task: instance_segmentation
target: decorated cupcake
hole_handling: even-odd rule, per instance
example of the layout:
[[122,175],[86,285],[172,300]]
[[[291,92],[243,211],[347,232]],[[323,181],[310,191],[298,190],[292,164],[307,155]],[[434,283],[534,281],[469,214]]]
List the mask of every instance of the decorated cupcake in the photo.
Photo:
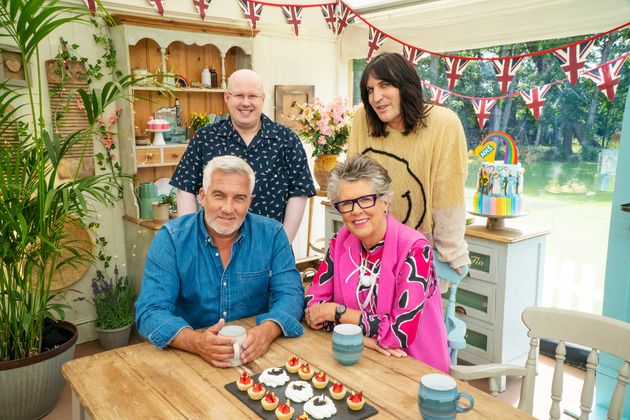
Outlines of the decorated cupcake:
[[296,420],[308,420],[310,419],[306,412],[304,412],[299,416],[298,416]]
[[262,399],[265,394],[265,387],[260,383],[254,383],[247,391],[250,398],[254,400],[258,400]]
[[320,371],[313,377],[312,381],[313,385],[316,389],[324,389],[328,383],[329,381],[328,377],[324,371]]
[[299,377],[303,380],[310,380],[313,376],[314,372],[313,371],[308,363],[303,363],[305,364],[302,364],[298,372]]
[[333,385],[329,388],[332,398],[336,400],[340,400],[343,399],[346,394],[347,390],[346,387],[342,384],[337,382],[333,382]]
[[358,393],[352,392],[350,396],[347,400],[348,407],[352,410],[359,410],[363,408],[364,402],[362,391],[356,392]]
[[248,372],[243,372],[241,376],[239,378],[237,382],[237,386],[240,391],[245,391],[249,389],[253,384],[254,383],[250,376],[246,373]]
[[290,420],[295,412],[294,408],[290,406],[290,401],[287,400],[287,401],[286,405],[281,402],[279,402],[279,404],[275,411],[275,412],[277,419],[282,420]]
[[278,399],[273,392],[267,392],[265,396],[261,401],[261,403],[264,409],[268,411],[272,411],[275,410],[278,405],[279,401]]
[[291,373],[297,373],[300,367],[300,359],[296,357],[292,357],[286,362],[285,366],[288,372]]

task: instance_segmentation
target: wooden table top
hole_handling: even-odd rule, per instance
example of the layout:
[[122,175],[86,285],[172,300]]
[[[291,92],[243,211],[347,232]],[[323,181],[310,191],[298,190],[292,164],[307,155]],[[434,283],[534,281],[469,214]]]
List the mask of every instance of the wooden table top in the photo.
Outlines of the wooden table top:
[[[168,419],[233,418],[256,418],[255,414],[224,388],[225,384],[237,380],[243,369],[254,375],[267,368],[284,365],[287,359],[294,355],[309,362],[317,369],[323,369],[333,378],[356,390],[363,390],[366,400],[380,411],[374,418],[420,418],[417,400],[419,379],[422,375],[437,372],[428,366],[411,358],[402,359],[383,356],[370,349],[365,349],[362,359],[354,366],[344,367],[333,360],[330,333],[306,329],[305,334],[298,338],[277,338],[266,354],[255,361],[241,367],[222,369],[216,368],[195,355],[173,349],[159,350],[149,343],[142,343],[73,360],[62,366],[63,374],[88,414],[94,419],[162,418]],[[486,419],[531,419],[532,417],[495,398],[461,381],[458,390],[470,393],[475,399],[475,406],[471,412],[461,415],[465,420]],[[256,324],[253,317],[233,323],[251,327]]]

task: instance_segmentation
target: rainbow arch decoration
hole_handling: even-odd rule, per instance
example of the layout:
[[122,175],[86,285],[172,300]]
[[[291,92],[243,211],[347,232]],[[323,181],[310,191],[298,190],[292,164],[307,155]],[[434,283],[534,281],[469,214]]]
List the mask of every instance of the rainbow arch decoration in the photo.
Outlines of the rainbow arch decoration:
[[505,146],[504,161],[505,164],[518,164],[518,149],[514,140],[510,135],[502,131],[494,131],[487,134],[481,141],[480,146],[475,149],[475,153],[483,160],[494,161],[494,155],[496,152],[496,143],[492,140],[495,138],[499,138]]

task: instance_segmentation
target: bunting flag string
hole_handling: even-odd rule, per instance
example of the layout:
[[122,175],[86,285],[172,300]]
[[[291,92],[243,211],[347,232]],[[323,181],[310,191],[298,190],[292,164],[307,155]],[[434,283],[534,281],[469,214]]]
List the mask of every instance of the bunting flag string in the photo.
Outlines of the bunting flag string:
[[211,0],[193,0],[193,3],[195,8],[197,12],[200,16],[202,20],[205,20],[206,12],[211,2]]
[[85,5],[87,6],[92,16],[95,16],[97,8],[97,4],[96,4],[95,0],[84,0]]
[[328,4],[322,5],[320,7],[326,23],[327,23],[328,27],[332,30],[333,34],[336,34],[336,23],[337,17],[336,4]]
[[618,58],[614,60],[582,74],[582,76],[590,79],[594,81],[601,92],[605,94],[609,101],[613,101],[615,96],[620,79],[620,72],[628,56],[627,55]]
[[569,81],[573,85],[577,84],[580,70],[584,67],[588,55],[594,44],[594,39],[589,41],[582,44],[576,44],[554,51],[554,53],[561,63],[561,67],[567,76]]
[[428,54],[414,47],[408,45],[404,45],[403,48],[403,54],[406,59],[411,62],[414,66],[418,64],[419,60],[423,58],[428,55]]
[[164,12],[164,4],[166,0],[147,0],[148,3],[161,15],[159,16],[163,16]]
[[542,114],[542,110],[545,103],[545,96],[549,90],[553,86],[552,84],[548,84],[541,87],[536,87],[527,91],[519,92],[521,96],[525,102],[528,108],[536,120],[538,120]]
[[451,94],[452,93],[441,88],[432,85],[428,85],[430,91],[432,103],[439,105],[443,105],[446,100]]
[[446,69],[446,77],[449,82],[449,89],[453,89],[456,83],[462,75],[465,68],[470,64],[469,60],[458,58],[460,57],[452,58],[448,57],[444,57]]
[[349,7],[343,2],[339,2],[339,5],[337,9],[338,14],[337,15],[337,19],[336,23],[337,27],[337,35],[341,35],[342,33],[348,25],[354,23],[356,16],[353,10]]
[[241,8],[244,12],[245,18],[249,20],[251,29],[256,29],[257,22],[259,22],[262,11],[263,4],[257,2],[246,0],[238,0]]
[[501,93],[506,94],[515,76],[516,72],[523,62],[524,57],[519,58],[509,58],[504,60],[496,61],[491,62],[496,74],[497,80],[499,82]]
[[296,36],[299,36],[299,26],[302,21],[302,16],[301,18],[303,8],[298,6],[282,6],[282,10],[284,14],[287,19],[287,22],[293,26],[293,29]]
[[367,61],[370,61],[375,52],[380,48],[386,39],[386,36],[381,32],[374,28],[370,27],[368,43],[368,48]]
[[490,111],[495,104],[497,103],[498,99],[488,98],[478,98],[476,99],[471,99],[475,113],[477,117],[480,129],[482,130],[490,116]]

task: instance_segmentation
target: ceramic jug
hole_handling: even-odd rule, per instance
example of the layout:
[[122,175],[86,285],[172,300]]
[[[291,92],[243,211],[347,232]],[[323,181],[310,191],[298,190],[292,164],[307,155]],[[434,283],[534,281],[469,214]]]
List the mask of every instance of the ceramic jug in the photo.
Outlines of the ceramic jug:
[[138,186],[136,187],[140,210],[140,219],[153,219],[152,206],[153,202],[157,201],[158,197],[157,186],[152,182],[143,182]]

